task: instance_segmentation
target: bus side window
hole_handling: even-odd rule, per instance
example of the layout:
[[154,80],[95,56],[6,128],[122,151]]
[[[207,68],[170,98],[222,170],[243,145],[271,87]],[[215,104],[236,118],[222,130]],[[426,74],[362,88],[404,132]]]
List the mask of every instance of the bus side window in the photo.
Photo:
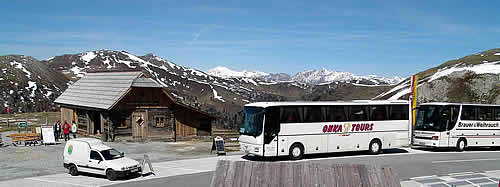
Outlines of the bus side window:
[[346,121],[345,113],[344,108],[343,106],[330,106],[329,108],[328,106],[326,113],[328,123],[329,122],[342,122]]
[[303,114],[302,113],[302,107],[288,106],[284,107],[282,107],[283,112],[280,117],[280,122],[283,123],[301,123]]
[[482,107],[478,107],[478,112],[479,120],[484,121],[492,121],[493,119],[493,109],[492,107],[488,107],[484,106]]
[[408,106],[406,105],[393,105],[391,106],[390,107],[390,116],[389,120],[407,120],[409,119],[408,112]]
[[352,121],[363,121],[367,120],[366,107],[364,106],[352,106],[348,107],[350,108],[349,120]]
[[456,124],[458,118],[459,110],[459,106],[451,106],[451,110],[450,117],[451,120],[447,130],[449,130],[453,129]]
[[462,120],[476,120],[475,113],[475,108],[472,106],[463,106],[462,111],[461,121]]
[[370,106],[370,120],[374,121],[378,121],[387,120],[387,114],[386,107],[383,105],[379,105],[377,106]]
[[495,107],[494,111],[495,113],[494,117],[495,115],[495,121],[500,121],[500,107]]
[[304,122],[324,122],[324,116],[323,112],[322,107],[318,106],[307,106],[309,107],[304,107]]

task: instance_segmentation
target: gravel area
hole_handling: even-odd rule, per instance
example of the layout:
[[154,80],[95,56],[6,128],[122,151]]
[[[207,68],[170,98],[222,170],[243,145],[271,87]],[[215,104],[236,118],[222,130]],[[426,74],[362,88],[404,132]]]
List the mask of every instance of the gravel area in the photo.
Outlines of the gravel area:
[[[67,172],[63,166],[63,157],[64,141],[54,145],[49,145],[27,146],[21,145],[17,147],[13,146],[9,138],[5,137],[8,134],[17,132],[3,132],[2,136],[5,146],[0,148],[0,181],[37,176],[61,173]],[[185,141],[181,142],[126,142],[122,143],[112,142],[103,142],[107,145],[125,153],[126,156],[139,161],[143,159],[145,153],[147,154],[152,162],[160,162],[174,160],[207,157],[216,155],[210,153],[212,142],[196,141]]]

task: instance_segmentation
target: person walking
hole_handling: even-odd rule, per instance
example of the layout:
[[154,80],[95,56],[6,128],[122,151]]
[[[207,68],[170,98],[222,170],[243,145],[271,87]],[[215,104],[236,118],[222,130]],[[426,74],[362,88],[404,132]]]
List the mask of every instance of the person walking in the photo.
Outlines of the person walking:
[[77,134],[78,127],[74,120],[73,119],[71,127],[71,131],[73,135],[73,138],[76,138],[76,134]]
[[61,131],[61,126],[60,121],[57,121],[54,125],[53,130],[54,128],[54,134],[55,140],[56,142],[60,140],[59,139]]
[[71,126],[66,122],[68,121],[65,121],[62,127],[63,129],[64,137],[65,141],[68,141],[69,139],[69,134]]

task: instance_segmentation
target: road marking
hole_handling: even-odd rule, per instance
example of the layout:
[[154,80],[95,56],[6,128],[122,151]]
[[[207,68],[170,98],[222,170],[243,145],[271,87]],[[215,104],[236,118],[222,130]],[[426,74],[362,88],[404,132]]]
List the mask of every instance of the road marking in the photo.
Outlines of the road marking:
[[457,173],[449,173],[448,175],[458,176],[472,174],[476,173],[474,172],[459,172]]
[[446,163],[461,162],[467,162],[482,161],[493,161],[500,160],[500,159],[472,159],[468,160],[452,160],[436,161],[431,162],[434,163]]
[[40,181],[52,183],[57,183],[70,185],[75,186],[90,187],[92,186],[78,184],[66,182],[58,181],[44,179],[36,178],[26,178],[28,179]]
[[[204,170],[201,170],[190,169],[182,168],[174,167],[158,166],[154,166],[158,168],[171,169],[176,169],[188,171],[192,171],[200,173],[204,172],[208,172]],[[214,170],[210,170],[208,171],[212,171]],[[215,171],[215,168],[214,169]]]

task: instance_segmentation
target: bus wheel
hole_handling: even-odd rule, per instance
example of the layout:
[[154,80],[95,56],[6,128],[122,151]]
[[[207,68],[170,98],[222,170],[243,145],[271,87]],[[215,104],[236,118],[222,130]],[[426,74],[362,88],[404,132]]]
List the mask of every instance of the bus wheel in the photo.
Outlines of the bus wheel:
[[369,153],[372,154],[379,154],[381,151],[381,146],[382,148],[380,141],[377,139],[373,140],[372,140],[369,145]]
[[465,139],[459,139],[456,146],[456,150],[459,152],[465,151],[464,150],[467,144]]
[[302,145],[298,143],[294,144],[290,147],[289,154],[290,159],[295,160],[299,160],[303,157],[304,151],[304,149]]

